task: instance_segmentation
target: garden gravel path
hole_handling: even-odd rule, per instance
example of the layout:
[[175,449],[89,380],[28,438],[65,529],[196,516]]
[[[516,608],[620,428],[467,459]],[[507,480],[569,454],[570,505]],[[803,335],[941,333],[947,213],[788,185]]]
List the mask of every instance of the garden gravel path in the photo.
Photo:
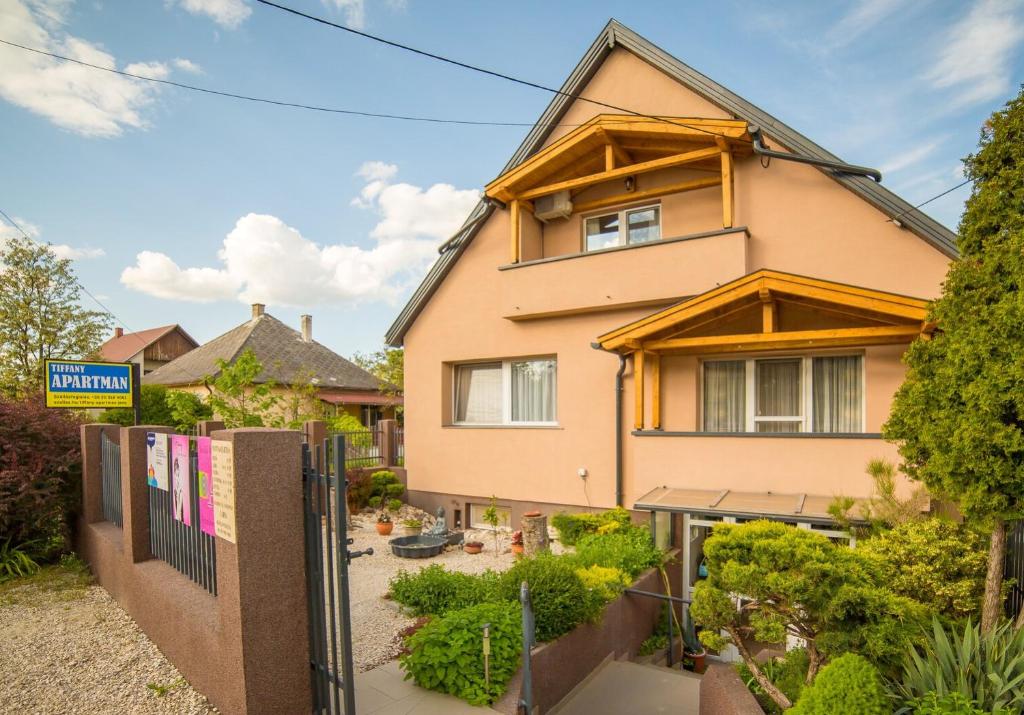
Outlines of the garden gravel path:
[[[26,715],[116,713],[197,715],[217,712],[199,693],[192,689],[114,600],[99,586],[53,591],[41,589],[29,584],[7,592],[0,606],[0,713]],[[158,695],[153,687],[169,687],[165,695]]]
[[[355,515],[349,536],[354,539],[351,549],[358,550],[373,547],[375,555],[353,559],[350,569],[350,590],[354,665],[358,673],[369,670],[398,657],[402,647],[399,632],[416,620],[403,614],[398,604],[385,598],[390,580],[401,570],[414,572],[432,564],[443,564],[447,569],[470,573],[480,573],[488,569],[499,571],[507,570],[514,562],[508,532],[502,535],[496,557],[493,532],[468,530],[464,540],[484,543],[483,551],[476,555],[466,554],[461,547],[450,547],[437,557],[426,559],[403,559],[392,555],[388,541],[400,534],[400,524],[410,507],[404,505],[402,514],[397,518],[394,532],[389,536],[381,536],[376,533],[374,516],[366,514]],[[561,549],[555,542],[552,547],[557,554]]]

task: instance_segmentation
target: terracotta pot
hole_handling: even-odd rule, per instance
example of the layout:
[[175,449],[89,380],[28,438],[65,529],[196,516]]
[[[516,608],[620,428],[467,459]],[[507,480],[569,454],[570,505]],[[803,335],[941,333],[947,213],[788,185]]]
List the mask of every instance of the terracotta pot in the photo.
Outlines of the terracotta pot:
[[511,550],[513,554],[522,554],[524,550],[524,546],[521,544],[511,544]]
[[481,553],[483,547],[483,543],[466,543],[463,547],[464,551],[469,554],[477,554]]
[[684,661],[688,660],[693,662],[693,671],[698,674],[703,674],[706,669],[706,650],[702,650],[698,653],[687,651],[684,652]]
[[377,522],[376,525],[376,529],[378,534],[384,536],[389,535],[392,533],[394,526],[394,522]]
[[538,510],[534,510],[523,513],[523,518],[534,518],[539,517],[543,514]]

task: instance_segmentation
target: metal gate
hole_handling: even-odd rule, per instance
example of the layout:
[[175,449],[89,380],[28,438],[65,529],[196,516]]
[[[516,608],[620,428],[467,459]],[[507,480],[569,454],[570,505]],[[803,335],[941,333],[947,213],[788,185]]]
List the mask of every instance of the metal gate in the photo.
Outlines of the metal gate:
[[1014,580],[1005,602],[1006,615],[1011,619],[1015,619],[1024,607],[1024,521],[1007,523],[1007,540],[1004,570],[1004,578]]
[[352,558],[373,553],[372,548],[365,551],[349,551],[348,546],[353,542],[347,535],[345,461],[344,436],[337,435],[319,445],[303,445],[303,465],[304,509],[310,653],[310,683],[314,712],[318,715],[355,715],[355,698],[348,577],[348,567]]

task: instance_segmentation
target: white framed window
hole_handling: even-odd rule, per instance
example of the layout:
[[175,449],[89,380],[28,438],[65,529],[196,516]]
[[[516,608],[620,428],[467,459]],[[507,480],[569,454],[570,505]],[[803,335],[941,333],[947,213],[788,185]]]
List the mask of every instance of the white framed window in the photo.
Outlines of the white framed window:
[[659,240],[661,236],[660,219],[660,205],[637,207],[589,217],[584,220],[584,246],[586,251],[643,243]]
[[[482,503],[468,503],[469,514],[469,525],[471,529],[488,530],[495,530],[492,526],[483,520],[483,516],[490,505]],[[511,523],[511,507],[495,505],[495,507],[498,518],[498,530],[510,528]]]
[[864,394],[863,359],[861,355],[824,355],[704,361],[702,375],[702,399],[703,430],[707,432],[814,433],[863,433]]
[[485,363],[470,363],[454,365],[453,422],[459,425],[553,425],[557,423],[557,362],[555,358],[505,360]]

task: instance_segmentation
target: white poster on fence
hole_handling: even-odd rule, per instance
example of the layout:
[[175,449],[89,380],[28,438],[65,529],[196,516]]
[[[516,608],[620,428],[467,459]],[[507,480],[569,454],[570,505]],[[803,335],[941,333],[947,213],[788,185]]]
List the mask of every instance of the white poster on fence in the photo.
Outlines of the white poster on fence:
[[233,460],[233,442],[224,440],[211,440],[211,463],[214,517],[214,521],[216,536],[232,543],[236,543],[235,523],[235,476]]
[[147,482],[149,486],[156,487],[164,491],[168,491],[168,470],[169,466],[168,453],[168,434],[148,432],[147,437]]

